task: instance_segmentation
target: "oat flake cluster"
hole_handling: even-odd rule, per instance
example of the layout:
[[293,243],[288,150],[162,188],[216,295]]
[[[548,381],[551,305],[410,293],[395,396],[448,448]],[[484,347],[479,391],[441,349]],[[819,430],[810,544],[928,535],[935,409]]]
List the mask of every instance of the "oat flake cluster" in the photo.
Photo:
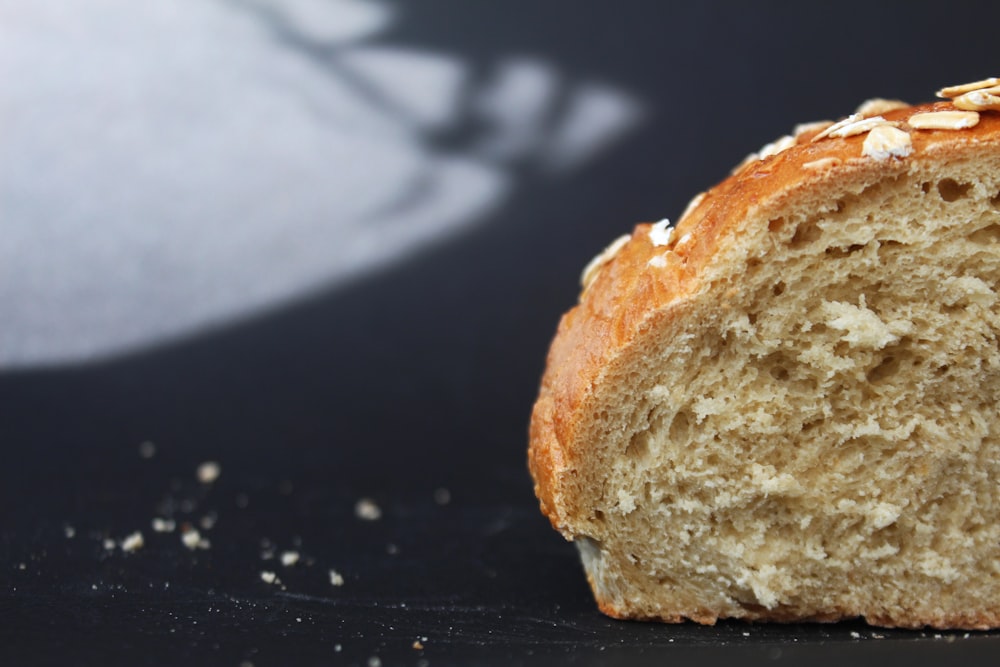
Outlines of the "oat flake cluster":
[[[907,107],[907,102],[877,98],[864,101],[854,113],[837,122],[826,120],[800,124],[793,129],[792,134],[782,136],[748,156],[733,169],[732,174],[738,174],[752,165],[802,143],[808,136],[810,144],[829,139],[865,135],[860,156],[876,160],[901,159],[911,154],[913,149],[910,134],[912,130],[960,130],[974,127],[979,123],[979,111],[1000,111],[1000,77],[991,77],[974,82],[942,88],[935,95],[950,100],[956,109],[914,114],[904,121],[888,121],[881,114]],[[603,266],[610,262],[631,237],[624,235],[614,241],[587,264],[581,276],[581,284],[584,291],[591,285]],[[669,221],[664,219],[651,228],[648,239],[655,246],[665,246],[667,252],[684,238],[674,241]],[[805,164],[806,169],[820,171],[838,166],[841,160],[834,157],[823,157]],[[705,193],[700,193],[690,201],[678,222],[688,216],[704,199]],[[657,256],[648,263],[655,267],[667,266],[666,258]]]

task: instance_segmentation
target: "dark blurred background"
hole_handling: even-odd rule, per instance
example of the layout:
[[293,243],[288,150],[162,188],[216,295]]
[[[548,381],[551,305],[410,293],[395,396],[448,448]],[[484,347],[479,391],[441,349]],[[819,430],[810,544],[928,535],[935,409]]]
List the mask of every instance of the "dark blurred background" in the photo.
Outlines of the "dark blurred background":
[[[999,74],[996,33],[1000,4],[981,2],[470,2],[466,0],[88,0],[0,1],[0,444],[0,655],[4,664],[650,664],[672,659],[724,662],[879,661],[898,656],[923,665],[952,658],[985,664],[1000,646],[995,636],[878,631],[862,626],[657,626],[609,621],[596,612],[574,553],[538,512],[524,462],[528,417],[556,321],[576,300],[580,270],[594,254],[637,222],[677,216],[692,195],[723,178],[742,157],[802,122],[846,115],[868,97],[930,100],[936,88]],[[221,464],[217,481],[198,481],[195,468],[206,460]],[[377,520],[358,518],[355,505],[365,498],[381,510]],[[180,538],[194,529],[205,542],[190,550]],[[141,549],[121,548],[136,530],[144,535]],[[174,522],[172,533],[153,530],[153,518]]]

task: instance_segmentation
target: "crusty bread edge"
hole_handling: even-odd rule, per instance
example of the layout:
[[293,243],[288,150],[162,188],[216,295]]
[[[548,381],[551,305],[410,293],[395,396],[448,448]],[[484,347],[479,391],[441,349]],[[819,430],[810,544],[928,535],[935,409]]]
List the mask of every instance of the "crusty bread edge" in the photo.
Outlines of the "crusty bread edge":
[[[839,189],[844,181],[875,181],[890,173],[905,173],[916,161],[960,159],[985,145],[1000,146],[1000,112],[983,111],[976,127],[958,130],[908,130],[912,144],[911,156],[879,160],[861,155],[864,135],[810,141],[815,132],[801,134],[793,147],[750,164],[705,193],[700,202],[678,222],[672,238],[686,240],[673,248],[682,262],[652,269],[647,262],[664,251],[649,242],[650,223],[636,225],[628,243],[607,263],[581,295],[580,302],[561,318],[548,357],[530,422],[528,463],[542,511],[558,532],[570,540],[582,532],[586,509],[577,506],[576,469],[587,443],[579,431],[580,416],[586,413],[593,388],[637,334],[655,320],[670,316],[685,299],[696,291],[723,238],[748,216],[806,188]],[[984,629],[1000,626],[1000,613],[938,617],[866,617],[868,622],[879,626]],[[956,109],[950,102],[938,102],[899,109],[883,114],[885,120],[902,124],[913,114]],[[612,618],[644,618],[603,598],[588,572],[600,610]],[[746,619],[785,622],[805,620],[799,614],[763,609],[748,613]],[[677,623],[686,619],[711,624],[718,618],[708,611],[703,614],[668,614],[646,619]],[[859,616],[847,610],[834,610],[810,621],[835,621]],[[814,170],[804,166],[828,158],[835,159],[830,166]]]

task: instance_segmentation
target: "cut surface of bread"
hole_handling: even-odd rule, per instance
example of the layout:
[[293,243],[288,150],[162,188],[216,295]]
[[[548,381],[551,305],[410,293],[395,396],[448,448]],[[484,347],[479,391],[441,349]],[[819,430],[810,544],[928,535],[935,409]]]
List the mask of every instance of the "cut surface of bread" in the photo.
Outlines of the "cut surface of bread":
[[576,543],[600,609],[612,617],[712,623],[721,618],[781,621],[863,619],[882,626],[982,629],[1000,625],[1000,111],[981,109],[973,127],[951,101],[913,107],[887,102],[867,129],[849,127],[872,118],[871,110],[839,124],[844,133],[823,125],[806,128],[694,201],[675,229],[645,223],[590,266],[580,303],[563,317],[551,349],[531,423],[529,463],[543,511],[559,532]]

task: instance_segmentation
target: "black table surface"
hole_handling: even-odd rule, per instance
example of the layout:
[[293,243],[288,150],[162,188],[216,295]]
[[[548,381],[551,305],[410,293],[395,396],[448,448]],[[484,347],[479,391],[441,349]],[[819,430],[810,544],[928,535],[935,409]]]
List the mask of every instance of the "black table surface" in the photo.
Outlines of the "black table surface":
[[[937,87],[997,73],[995,3],[704,3],[686,9],[666,3],[476,3],[436,0],[413,6],[386,2],[404,14],[395,39],[460,55],[481,66],[502,53],[526,53],[628,89],[646,104],[643,122],[578,171],[553,175],[528,164],[508,164],[512,193],[465,231],[380,268],[231,323],[149,347],[81,362],[0,368],[0,660],[3,664],[444,665],[739,663],[874,664],[897,658],[915,664],[996,664],[1000,638],[996,633],[883,630],[861,623],[776,625],[723,622],[713,627],[617,622],[597,612],[572,545],[556,534],[538,510],[525,460],[528,416],[557,318],[575,302],[579,269],[598,249],[639,221],[677,214],[691,195],[723,177],[742,156],[801,121],[849,113],[863,98],[929,99]],[[199,482],[195,469],[206,460],[220,463],[218,479]],[[180,538],[193,528],[206,541],[192,550]],[[143,547],[124,551],[121,541],[139,530]],[[17,321],[0,323],[0,337],[17,336]],[[173,531],[154,531],[153,518],[173,519]],[[380,517],[359,516],[359,501],[378,508]]]

